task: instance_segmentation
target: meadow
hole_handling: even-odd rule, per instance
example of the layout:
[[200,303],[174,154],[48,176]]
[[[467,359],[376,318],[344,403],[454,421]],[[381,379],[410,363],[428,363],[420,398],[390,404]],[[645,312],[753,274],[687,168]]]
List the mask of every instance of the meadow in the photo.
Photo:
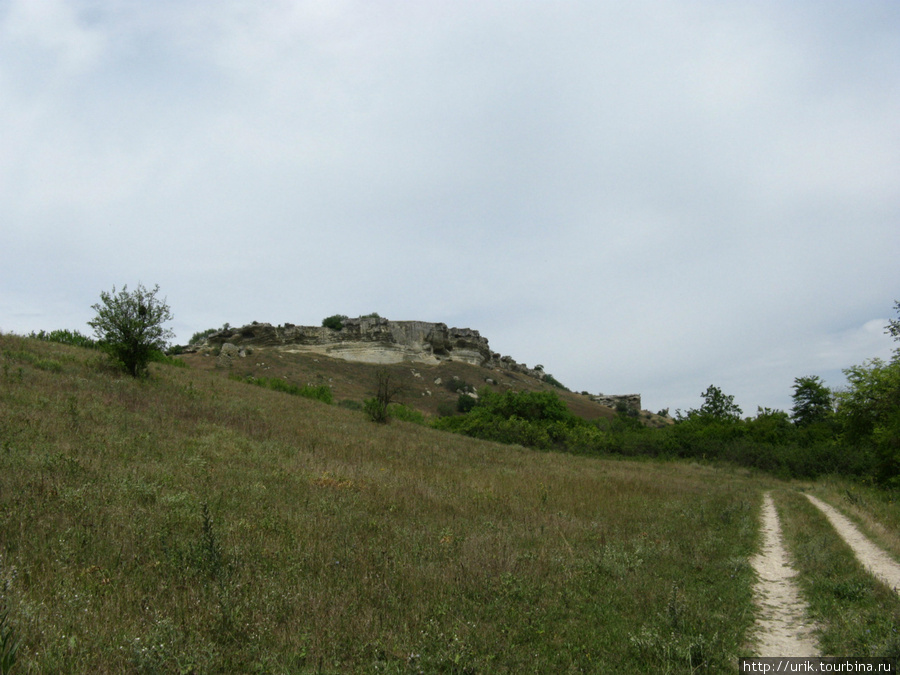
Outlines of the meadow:
[[[150,378],[133,379],[112,369],[97,351],[0,334],[0,608],[8,611],[4,629],[18,645],[13,672],[32,673],[420,673],[735,672],[738,656],[751,653],[754,575],[747,559],[756,551],[761,491],[775,488],[781,507],[794,498],[791,485],[748,469],[712,464],[577,455],[502,445],[398,421],[374,425],[363,413],[190,368],[152,363]],[[873,636],[836,634],[829,647],[873,651],[893,648],[883,631],[896,630],[897,599],[859,592],[893,617]],[[888,524],[881,541],[890,540],[898,522],[894,501],[857,497],[857,519]],[[851,494],[849,486],[806,484],[807,489]],[[794,545],[805,526],[791,524]]]

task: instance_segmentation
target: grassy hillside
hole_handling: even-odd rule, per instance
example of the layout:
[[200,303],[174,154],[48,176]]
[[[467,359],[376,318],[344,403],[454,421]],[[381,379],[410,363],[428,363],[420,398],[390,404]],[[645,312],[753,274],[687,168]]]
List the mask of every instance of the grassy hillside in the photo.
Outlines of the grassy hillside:
[[139,382],[110,370],[97,352],[0,334],[0,601],[10,611],[6,626],[20,643],[17,667],[21,672],[269,672],[506,673],[589,672],[719,672],[733,670],[753,619],[750,600],[753,576],[747,560],[755,549],[760,480],[747,473],[681,463],[630,462],[522,450],[401,423],[374,425],[357,412],[245,384],[201,368],[153,365],[150,379]]
[[379,367],[386,367],[394,379],[404,386],[397,400],[430,416],[438,415],[440,404],[455,404],[458,393],[451,385],[455,380],[479,389],[491,380],[497,390],[515,389],[521,391],[552,391],[558,394],[573,413],[588,420],[615,417],[615,411],[591,400],[586,396],[561,389],[523,374],[486,368],[460,362],[448,361],[435,366],[422,364],[394,364],[383,366],[346,361],[310,353],[299,353],[284,349],[253,346],[248,357],[233,359],[229,367],[221,367],[217,359],[207,352],[186,354],[179,357],[193,368],[241,376],[280,378],[299,386],[325,384],[333,390],[336,401],[347,400],[360,401],[372,395],[374,390],[375,372]]

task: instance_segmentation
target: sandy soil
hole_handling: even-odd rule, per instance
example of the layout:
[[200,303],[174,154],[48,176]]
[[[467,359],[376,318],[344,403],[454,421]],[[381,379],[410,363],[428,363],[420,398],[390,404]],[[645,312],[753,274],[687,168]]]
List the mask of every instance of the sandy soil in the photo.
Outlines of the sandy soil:
[[771,495],[767,491],[764,495],[762,514],[763,545],[760,553],[752,558],[751,562],[759,577],[754,590],[755,600],[759,608],[756,630],[757,656],[819,656],[818,646],[813,634],[813,626],[809,620],[807,605],[801,598],[799,590],[793,580],[797,573],[791,566],[783,543],[779,520]]
[[852,522],[834,508],[811,495],[807,494],[807,498],[824,513],[835,529],[853,550],[856,556],[864,567],[877,578],[885,583],[896,592],[900,592],[900,565],[891,558],[881,549],[864,536]]

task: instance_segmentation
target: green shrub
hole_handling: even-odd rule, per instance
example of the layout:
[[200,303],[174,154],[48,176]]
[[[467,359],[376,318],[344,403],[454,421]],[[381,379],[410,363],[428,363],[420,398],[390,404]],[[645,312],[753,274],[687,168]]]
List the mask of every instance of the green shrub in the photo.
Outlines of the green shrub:
[[464,414],[469,412],[477,405],[478,401],[475,397],[465,393],[461,393],[458,398],[456,405],[456,411]]
[[188,344],[191,345],[198,343],[215,333],[220,329],[211,328],[203,331],[197,332],[193,334]]
[[569,389],[550,374],[544,374],[542,381],[547,383],[557,388],[561,389],[565,391],[569,391]]
[[319,386],[307,385],[301,386],[295,385],[278,378],[258,378],[250,376],[243,378],[239,376],[233,376],[234,379],[284,393],[307,398],[329,404],[333,404],[333,391],[326,385],[317,385]]
[[450,401],[443,401],[439,403],[437,409],[437,413],[439,417],[449,417],[454,416],[457,412],[457,403]]
[[363,409],[372,421],[379,423],[387,423],[390,417],[387,406],[382,404],[376,397],[365,399],[363,403]]
[[37,333],[32,332],[29,337],[46,341],[53,342],[86,348],[98,348],[98,343],[89,337],[82,334],[78,331],[72,331],[65,329],[59,329],[47,333],[42,330]]
[[337,331],[342,330],[344,323],[349,317],[345,315],[336,314],[328,317],[322,320],[322,326]]
[[457,405],[464,397],[475,401],[474,405],[465,401],[464,406],[472,405],[469,411],[462,415],[439,418],[432,423],[432,427],[488,440],[544,449],[556,447],[582,451],[598,446],[602,435],[599,429],[576,430],[589,424],[573,415],[554,392],[520,392],[508,391],[501,394],[483,388],[477,401],[472,397],[461,394]]
[[391,418],[418,424],[425,424],[425,417],[422,412],[421,412],[403,404],[393,403],[388,407],[388,413]]

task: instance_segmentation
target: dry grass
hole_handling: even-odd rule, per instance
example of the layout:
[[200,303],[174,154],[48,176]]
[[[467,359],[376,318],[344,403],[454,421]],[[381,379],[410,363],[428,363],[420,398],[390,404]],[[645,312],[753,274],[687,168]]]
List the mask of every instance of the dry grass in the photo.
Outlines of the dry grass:
[[196,369],[217,372],[222,375],[229,371],[242,377],[247,376],[284,379],[300,386],[326,384],[333,390],[335,401],[347,400],[360,401],[375,394],[375,373],[379,367],[386,368],[393,380],[402,384],[403,388],[397,400],[430,416],[436,416],[441,403],[455,404],[458,394],[445,386],[456,377],[478,389],[485,386],[488,378],[497,384],[490,385],[500,390],[511,388],[520,391],[552,391],[559,395],[573,413],[586,419],[611,418],[615,416],[615,411],[592,401],[587,397],[577,393],[565,391],[520,373],[490,369],[459,362],[448,361],[437,365],[413,364],[391,364],[384,366],[353,362],[311,353],[293,352],[288,349],[254,347],[246,358],[235,358],[228,369],[217,368],[217,359],[207,353],[188,354],[179,357]]
[[362,414],[255,387],[194,369],[154,366],[150,381],[135,381],[112,372],[90,351],[0,335],[0,590],[21,645],[18,662],[23,672],[446,672],[450,673],[595,672],[721,672],[733,669],[751,623],[752,570],[746,561],[755,548],[759,483],[738,472],[685,464],[601,460],[497,445],[405,424],[373,425]]

